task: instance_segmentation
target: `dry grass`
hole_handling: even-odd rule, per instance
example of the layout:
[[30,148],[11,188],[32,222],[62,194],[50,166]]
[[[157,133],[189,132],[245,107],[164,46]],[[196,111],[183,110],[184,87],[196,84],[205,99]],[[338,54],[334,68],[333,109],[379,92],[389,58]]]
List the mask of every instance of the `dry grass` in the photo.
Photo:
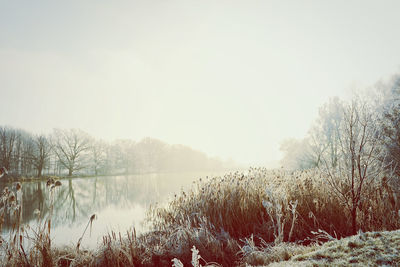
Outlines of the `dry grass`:
[[178,227],[180,228],[173,229],[166,231],[155,231],[147,233],[138,237],[135,236],[134,231],[129,232],[123,236],[121,234],[111,233],[103,238],[103,243],[98,252],[98,264],[102,266],[171,266],[172,259],[177,258],[186,266],[190,266],[192,255],[191,249],[194,245],[199,250],[202,257],[200,261],[203,266],[208,263],[217,262],[226,266],[233,266],[239,246],[233,239],[225,240],[220,240],[205,228]]
[[[314,238],[312,231],[317,232],[319,228],[336,237],[349,236],[351,232],[351,227],[349,212],[331,190],[319,172],[315,170],[292,173],[286,173],[282,171],[271,171],[264,169],[250,169],[248,174],[234,173],[197,182],[193,189],[188,192],[183,192],[169,203],[167,207],[152,208],[149,218],[155,229],[162,230],[183,225],[189,225],[196,228],[201,226],[206,221],[216,233],[228,235],[236,240],[247,237],[253,234],[257,238],[261,238],[268,243],[274,242],[279,235],[277,227],[281,227],[283,234],[282,241],[297,241]],[[396,207],[390,204],[390,199],[384,189],[379,192],[379,183],[373,188],[365,188],[365,196],[364,201],[360,207],[358,222],[362,230],[366,231],[377,230],[392,230],[400,228],[400,222]],[[295,221],[292,206],[296,201]],[[269,212],[265,203],[272,206]]]
[[[351,232],[350,214],[343,203],[333,194],[323,177],[317,170],[289,173],[282,170],[271,171],[261,168],[253,169],[245,173],[232,173],[221,177],[207,178],[196,182],[192,189],[175,196],[167,205],[154,207],[148,211],[147,221],[153,231],[137,236],[134,229],[125,233],[109,233],[96,251],[81,250],[77,247],[55,248],[51,246],[50,240],[51,218],[43,221],[42,226],[30,240],[34,244],[28,251],[11,240],[3,243],[2,256],[6,265],[45,266],[171,266],[173,258],[188,266],[192,266],[194,246],[201,265],[218,266],[231,266],[262,265],[289,260],[297,264],[305,264],[307,259],[313,260],[320,247],[316,245],[303,246],[299,244],[323,243],[332,239],[349,236]],[[373,231],[394,230],[400,228],[396,190],[386,180],[384,185],[378,178],[376,183],[372,183],[364,192],[365,197],[359,208],[358,224],[363,231]],[[370,255],[361,253],[356,262],[363,262],[361,258]],[[23,232],[21,245],[28,236]],[[338,252],[337,257],[338,261],[342,254]],[[323,247],[335,243],[327,242]]]
[[274,263],[268,266],[400,266],[400,230],[395,231],[371,232],[363,233],[340,240],[331,241],[319,246],[314,247],[312,251],[294,256],[290,261]]
[[308,246],[297,245],[293,243],[288,243],[286,242],[275,245],[267,244],[265,243],[259,246],[256,246],[251,238],[246,240],[246,244],[241,248],[241,253],[242,257],[240,262],[240,266],[255,265],[253,266],[266,265],[275,262],[287,261],[295,255],[301,254],[309,251],[313,250],[316,245]]

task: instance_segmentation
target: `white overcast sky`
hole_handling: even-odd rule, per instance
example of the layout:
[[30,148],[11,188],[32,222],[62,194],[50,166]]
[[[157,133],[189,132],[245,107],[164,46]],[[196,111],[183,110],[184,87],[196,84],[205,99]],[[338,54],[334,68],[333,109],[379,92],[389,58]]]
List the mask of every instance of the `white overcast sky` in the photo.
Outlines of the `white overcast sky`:
[[264,164],[279,159],[279,144],[284,138],[304,136],[318,113],[318,108],[331,96],[345,96],[349,88],[368,86],[399,71],[400,61],[400,1],[297,1],[232,1],[207,0],[85,1],[12,1],[0,0],[0,124],[21,128],[36,133],[50,133],[53,128],[80,128],[92,135],[110,141],[119,138],[140,139],[147,136],[154,137],[169,143],[185,144],[214,156],[233,159],[241,163]]

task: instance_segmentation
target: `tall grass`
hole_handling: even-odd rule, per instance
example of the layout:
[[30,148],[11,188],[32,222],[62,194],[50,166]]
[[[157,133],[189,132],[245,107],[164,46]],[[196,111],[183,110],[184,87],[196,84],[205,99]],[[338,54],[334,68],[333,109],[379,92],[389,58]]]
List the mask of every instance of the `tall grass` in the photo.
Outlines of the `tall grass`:
[[[240,246],[245,246],[243,239],[253,235],[255,245],[268,244],[277,244],[291,241],[303,244],[328,241],[331,237],[339,238],[351,235],[350,211],[346,209],[346,205],[337,197],[333,193],[323,174],[316,170],[311,170],[299,172],[287,172],[283,170],[272,171],[262,168],[252,168],[245,174],[236,172],[220,177],[216,177],[198,181],[192,189],[177,196],[165,207],[155,207],[150,211],[148,219],[156,231],[168,231],[184,226],[195,229],[206,229],[221,241],[231,239]],[[369,187],[365,188],[363,201],[359,208],[358,224],[363,231],[395,230],[400,227],[396,191],[388,182],[378,178],[376,183],[371,183]],[[208,252],[199,248],[200,254]]]
[[[151,207],[146,216],[151,231],[137,236],[135,229],[122,233],[111,232],[106,235],[96,251],[87,251],[74,248],[55,248],[51,246],[50,237],[51,219],[45,220],[35,236],[30,239],[36,244],[27,251],[23,247],[24,235],[18,248],[14,243],[7,243],[11,246],[2,257],[7,263],[37,266],[68,266],[72,265],[89,266],[174,266],[194,266],[194,253],[198,264],[211,266],[260,265],[288,259],[297,254],[307,251],[309,247],[299,246],[295,244],[321,243],[332,239],[352,235],[350,210],[332,192],[322,173],[312,170],[299,172],[273,171],[262,168],[251,168],[245,173],[235,172],[224,176],[201,179],[196,182],[190,190],[181,192],[165,205]],[[376,183],[370,183],[363,192],[364,197],[359,208],[358,224],[363,231],[397,230],[400,226],[398,198],[399,193],[390,180],[377,177]],[[88,224],[93,222],[92,217]]]
[[51,231],[52,211],[54,204],[54,195],[57,187],[62,185],[58,180],[56,184],[54,181],[47,183],[47,190],[49,190],[49,202],[50,212],[48,217],[44,219],[40,216],[40,211],[34,210],[37,217],[37,226],[32,228],[28,225],[22,225],[21,221],[23,209],[22,186],[19,182],[15,184],[15,191],[6,187],[3,191],[1,197],[0,220],[0,230],[6,218],[10,221],[12,226],[7,240],[2,237],[1,259],[5,266],[55,266],[54,253],[51,243]]

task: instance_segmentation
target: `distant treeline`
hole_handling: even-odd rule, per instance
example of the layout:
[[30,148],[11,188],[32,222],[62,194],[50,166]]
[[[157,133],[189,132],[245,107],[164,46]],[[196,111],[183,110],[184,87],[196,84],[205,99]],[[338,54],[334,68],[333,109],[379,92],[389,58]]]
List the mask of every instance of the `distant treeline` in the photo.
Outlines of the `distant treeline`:
[[8,168],[10,176],[29,176],[56,175],[56,176],[125,174],[157,172],[190,171],[221,170],[233,168],[234,162],[225,162],[217,158],[210,158],[206,154],[183,145],[170,145],[154,138],[145,138],[138,142],[131,140],[117,140],[111,143],[95,139],[84,131],[77,129],[55,129],[50,135],[36,135],[21,129],[3,126],[0,130],[0,165]]

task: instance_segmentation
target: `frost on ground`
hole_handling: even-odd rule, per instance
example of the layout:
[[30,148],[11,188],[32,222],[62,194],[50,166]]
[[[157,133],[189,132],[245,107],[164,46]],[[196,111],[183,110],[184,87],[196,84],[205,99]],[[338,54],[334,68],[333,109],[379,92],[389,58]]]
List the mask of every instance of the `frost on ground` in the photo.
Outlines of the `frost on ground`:
[[280,266],[400,266],[400,230],[395,231],[375,232],[360,233],[357,235],[338,240],[331,241],[319,246],[314,247],[312,251],[294,256],[290,260],[273,263],[267,266],[275,267]]

